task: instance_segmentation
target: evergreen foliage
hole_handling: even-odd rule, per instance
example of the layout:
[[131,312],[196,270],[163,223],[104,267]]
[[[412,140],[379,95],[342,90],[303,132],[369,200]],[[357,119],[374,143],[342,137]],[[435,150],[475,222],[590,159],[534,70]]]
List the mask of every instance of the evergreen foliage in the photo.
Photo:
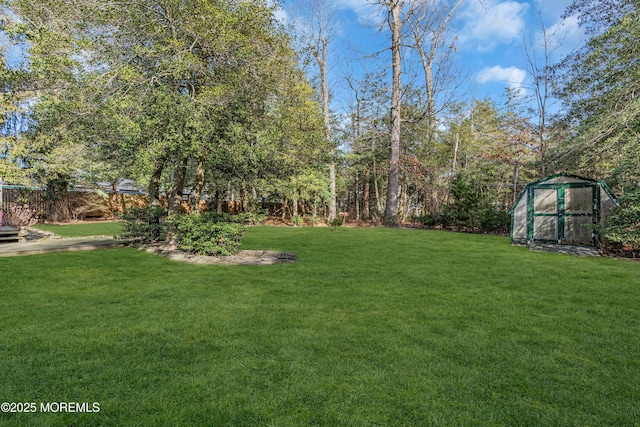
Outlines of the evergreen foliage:
[[169,220],[177,229],[178,248],[194,252],[201,255],[231,255],[237,253],[239,250],[245,230],[244,224],[237,222],[230,222],[231,217],[226,217],[224,222],[211,221],[218,218],[214,216],[196,214],[190,214],[171,217]]
[[155,206],[147,208],[132,208],[126,211],[121,217],[124,224],[123,229],[123,237],[139,239],[142,243],[150,243],[156,241],[160,241],[165,239],[167,232],[165,221],[167,214],[167,210],[161,207]]
[[484,193],[479,190],[479,186],[474,184],[461,175],[455,178],[451,191],[454,202],[444,207],[442,213],[424,215],[416,218],[418,222],[428,227],[441,227],[446,229],[479,232],[508,233],[511,219],[505,210],[492,204]]
[[168,216],[168,211],[162,207],[153,206],[149,208],[134,208],[127,211],[121,218],[124,224],[123,229],[123,237],[139,239],[142,243],[150,243],[164,240],[167,235],[169,225],[175,229],[177,240],[177,246],[181,249],[204,255],[230,255],[236,253],[239,249],[245,229],[245,224],[256,222],[260,217],[250,214],[233,215],[213,212]]
[[620,249],[627,251],[632,255],[636,256],[640,255],[640,188],[629,188],[619,200],[620,206],[612,211],[608,217],[604,226],[598,229],[605,240],[604,245],[606,250],[616,251]]

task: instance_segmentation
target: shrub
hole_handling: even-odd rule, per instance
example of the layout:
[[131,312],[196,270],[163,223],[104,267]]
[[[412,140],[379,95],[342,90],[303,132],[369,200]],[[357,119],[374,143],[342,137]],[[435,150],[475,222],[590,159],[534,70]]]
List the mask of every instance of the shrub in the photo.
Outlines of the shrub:
[[483,232],[492,233],[500,233],[505,234],[509,232],[511,224],[511,220],[508,211],[505,210],[491,204],[487,204],[480,212],[480,227]]
[[435,213],[428,213],[421,216],[417,216],[413,217],[413,221],[421,224],[426,227],[436,227],[442,225],[441,219],[439,215]]
[[264,221],[268,218],[268,213],[266,209],[260,209],[255,212],[251,212],[242,214],[240,214],[243,218],[245,224],[249,225],[253,225],[258,224]]
[[310,224],[314,226],[318,224],[320,222],[320,218],[314,213],[309,219]]
[[201,214],[204,221],[218,223],[222,222],[231,223],[236,223],[248,225],[252,225],[260,223],[262,221],[266,220],[267,216],[266,212],[264,210],[260,210],[254,213],[249,212],[245,213],[235,214],[211,212],[206,212]]
[[454,199],[454,203],[450,205],[445,206],[443,212],[443,225],[456,227],[472,231],[480,226],[480,212],[483,199],[482,194],[479,190],[459,174],[455,179],[451,189],[451,193]]
[[454,199],[453,203],[444,207],[441,213],[427,213],[414,219],[426,227],[440,227],[447,229],[470,231],[477,231],[487,233],[508,233],[510,226],[510,216],[506,210],[489,202],[484,194],[477,188],[465,180],[462,176],[458,176],[455,180],[451,190],[452,195]]
[[292,219],[294,226],[299,227],[297,226],[301,226],[304,224],[304,220],[302,216],[300,215],[295,215]]
[[604,240],[606,250],[617,252],[627,252],[633,256],[640,253],[640,189],[634,188],[626,191],[624,196],[619,199],[620,206],[612,211],[608,217],[603,227],[596,227],[596,232],[600,233]]
[[31,226],[37,223],[38,221],[37,215],[34,209],[30,208],[29,204],[8,204],[4,210],[4,223],[10,227],[19,228],[23,226]]
[[160,241],[165,239],[167,232],[165,221],[168,212],[163,208],[158,206],[153,206],[148,208],[132,208],[127,210],[120,218],[124,221],[123,232],[123,237],[140,239],[144,243],[149,243],[155,241]]
[[[241,244],[245,229],[244,224],[226,221],[219,221],[221,219],[220,214],[210,215],[212,214],[190,214],[170,218],[170,222],[175,226],[178,233],[178,248],[204,255],[231,255],[237,253]],[[215,218],[217,221],[210,221]]]
[[329,222],[329,225],[333,227],[335,231],[337,228],[337,227],[342,225],[344,221],[343,217],[337,216],[334,219]]

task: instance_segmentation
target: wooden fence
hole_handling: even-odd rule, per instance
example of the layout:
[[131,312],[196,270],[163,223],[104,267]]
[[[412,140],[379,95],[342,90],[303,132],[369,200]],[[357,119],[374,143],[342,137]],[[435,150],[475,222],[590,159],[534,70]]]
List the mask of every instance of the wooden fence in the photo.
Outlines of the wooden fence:
[[65,221],[74,219],[97,218],[106,218],[113,217],[121,213],[128,207],[139,207],[147,205],[147,196],[134,194],[110,194],[105,198],[95,192],[69,191],[64,196],[53,199],[46,191],[34,189],[4,187],[2,193],[2,205],[5,211],[18,207],[30,210],[39,221]]
[[[105,218],[112,218],[118,216],[127,208],[148,206],[148,196],[138,194],[110,194],[105,198],[95,192],[81,191],[69,191],[64,196],[54,199],[44,190],[24,188],[12,186],[4,186],[2,193],[2,205],[6,213],[15,208],[19,208],[23,211],[28,210],[34,218],[41,222],[48,221],[54,222],[78,219]],[[243,203],[236,201],[221,201],[220,206],[221,212],[234,213],[239,213],[243,211]],[[258,202],[258,208],[265,210],[270,215],[282,215],[282,203]],[[216,210],[215,203],[209,204],[202,202],[201,210]],[[183,212],[191,212],[191,206],[188,201],[182,203]],[[161,198],[161,202],[166,206],[166,198]]]

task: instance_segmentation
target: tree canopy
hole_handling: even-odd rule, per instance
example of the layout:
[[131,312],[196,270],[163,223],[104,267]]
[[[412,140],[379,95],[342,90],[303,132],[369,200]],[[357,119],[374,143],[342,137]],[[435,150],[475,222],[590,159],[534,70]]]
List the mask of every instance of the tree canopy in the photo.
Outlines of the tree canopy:
[[636,2],[629,0],[594,2],[576,0],[568,10],[577,13],[582,23],[594,34],[583,48],[565,59],[560,70],[563,79],[559,94],[567,106],[567,113],[562,122],[567,133],[567,139],[557,148],[556,159],[558,165],[567,169],[605,178],[619,188],[640,183],[638,173],[640,169],[640,143],[638,139],[640,128],[640,48],[637,41],[640,36],[640,17]]
[[[33,87],[32,127],[23,136],[25,144],[23,151],[14,151],[11,155],[30,167],[39,180],[77,179],[73,171],[102,171],[103,179],[126,176],[147,182],[151,199],[157,199],[163,179],[170,190],[170,207],[178,212],[186,186],[199,198],[206,187],[221,179],[240,182],[242,186],[255,185],[257,180],[272,177],[285,179],[322,163],[322,120],[310,86],[297,66],[297,56],[290,46],[289,37],[273,18],[273,8],[263,1],[215,0],[211,1],[139,0],[106,3],[82,0],[76,2],[56,1],[8,0],[3,3],[5,14],[4,29],[15,41],[24,40],[28,46],[28,62],[23,80]],[[41,175],[44,164],[49,174]]]

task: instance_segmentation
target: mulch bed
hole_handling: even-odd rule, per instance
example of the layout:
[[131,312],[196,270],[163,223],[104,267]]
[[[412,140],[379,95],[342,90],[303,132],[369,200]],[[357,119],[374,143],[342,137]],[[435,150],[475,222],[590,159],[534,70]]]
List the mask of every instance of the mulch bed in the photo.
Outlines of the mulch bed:
[[136,244],[134,246],[141,250],[163,256],[174,261],[205,265],[211,264],[226,265],[267,265],[292,263],[297,260],[297,256],[292,253],[261,250],[243,250],[234,255],[226,256],[205,256],[192,253],[173,247],[169,247],[164,244]]

